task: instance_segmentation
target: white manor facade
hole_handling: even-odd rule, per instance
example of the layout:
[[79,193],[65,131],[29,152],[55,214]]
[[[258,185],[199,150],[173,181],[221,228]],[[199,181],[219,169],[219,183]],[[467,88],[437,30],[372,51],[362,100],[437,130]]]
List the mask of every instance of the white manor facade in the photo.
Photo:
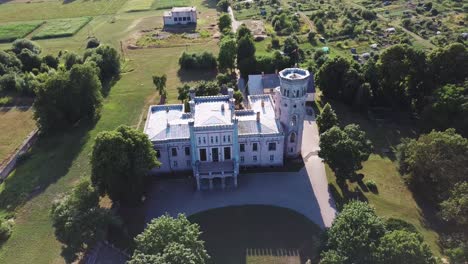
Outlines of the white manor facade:
[[211,190],[216,181],[223,188],[227,185],[236,187],[239,167],[264,166],[282,166],[286,158],[294,158],[300,156],[302,140],[303,122],[306,112],[307,87],[309,82],[310,74],[307,70],[295,68],[289,68],[279,72],[280,86],[276,87],[273,94],[250,95],[247,99],[247,109],[241,110],[235,110],[235,100],[233,96],[233,89],[228,89],[228,95],[208,96],[197,97],[192,89],[190,93],[190,112],[185,112],[184,104],[162,105],[156,105],[150,106],[144,130],[152,142],[162,165],[158,168],[152,169],[155,174],[188,171],[192,171],[197,183],[198,191],[208,185]]
[[165,11],[163,15],[163,21],[165,26],[169,25],[186,24],[197,23],[197,12],[196,7],[174,7],[169,11]]

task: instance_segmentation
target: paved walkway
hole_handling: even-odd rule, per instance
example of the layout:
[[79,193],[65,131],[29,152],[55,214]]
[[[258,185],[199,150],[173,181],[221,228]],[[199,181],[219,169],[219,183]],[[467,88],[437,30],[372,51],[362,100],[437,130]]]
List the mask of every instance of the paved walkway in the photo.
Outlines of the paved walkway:
[[171,215],[182,213],[189,215],[211,209],[239,205],[272,205],[291,209],[304,215],[321,227],[329,227],[334,219],[336,211],[328,187],[324,166],[317,154],[319,138],[316,125],[310,115],[304,123],[303,154],[305,165],[299,172],[287,173],[283,172],[271,173],[239,174],[238,189],[218,190],[197,192],[194,181],[189,179],[161,181],[154,185],[152,195],[148,196],[146,222],[167,212]]
[[236,33],[238,28],[242,23],[242,22],[237,21],[233,12],[233,10],[230,5],[227,10],[227,11],[231,17],[231,22],[232,32],[235,33]]

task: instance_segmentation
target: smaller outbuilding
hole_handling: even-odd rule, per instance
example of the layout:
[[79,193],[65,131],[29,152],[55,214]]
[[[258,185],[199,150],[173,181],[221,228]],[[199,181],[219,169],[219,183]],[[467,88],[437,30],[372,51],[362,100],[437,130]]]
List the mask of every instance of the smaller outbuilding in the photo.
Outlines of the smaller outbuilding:
[[169,25],[186,24],[197,23],[197,14],[196,7],[173,7],[171,11],[165,11],[163,17],[164,24],[165,26]]
[[387,28],[385,31],[385,32],[390,33],[395,33],[396,31],[397,30],[393,27],[389,27],[391,28]]
[[375,44],[371,44],[370,47],[373,49],[377,49],[378,48],[378,44],[374,43]]

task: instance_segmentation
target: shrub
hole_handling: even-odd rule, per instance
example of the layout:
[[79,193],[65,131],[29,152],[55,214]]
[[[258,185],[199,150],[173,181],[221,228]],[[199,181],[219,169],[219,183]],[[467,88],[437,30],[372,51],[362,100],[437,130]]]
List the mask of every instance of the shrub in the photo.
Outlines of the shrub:
[[385,224],[387,231],[391,231],[402,230],[409,232],[415,233],[419,233],[418,232],[415,226],[412,224],[400,219],[394,218],[390,218],[386,220]]
[[1,97],[0,100],[0,106],[5,106],[9,105],[13,103],[13,98],[11,96],[7,96],[5,97]]
[[87,43],[87,47],[86,47],[87,49],[94,48],[98,47],[100,45],[100,41],[98,39],[93,37],[94,38],[90,38]]
[[375,181],[371,180],[367,180],[366,179],[365,184],[370,190],[377,190],[377,185]]
[[212,53],[208,52],[203,52],[202,54],[198,54],[194,53],[191,54],[184,52],[179,59],[179,64],[181,68],[186,70],[197,69],[216,69],[217,65],[217,61],[215,56]]
[[4,220],[0,220],[0,243],[4,242],[5,241],[11,236],[12,230],[12,226],[9,222]]

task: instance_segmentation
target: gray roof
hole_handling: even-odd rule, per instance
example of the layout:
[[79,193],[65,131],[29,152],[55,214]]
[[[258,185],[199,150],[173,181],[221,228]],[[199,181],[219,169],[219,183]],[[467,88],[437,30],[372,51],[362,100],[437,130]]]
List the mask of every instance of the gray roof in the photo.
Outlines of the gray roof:
[[[277,134],[282,132],[280,122],[276,119],[274,110],[273,101],[270,95],[263,94],[261,95],[254,95],[248,96],[249,104],[252,109],[246,110],[236,111],[236,116],[239,120],[238,125],[239,131],[239,135],[254,135]],[[260,122],[257,121],[257,112],[261,113],[260,114]],[[263,106],[261,105],[263,100]]]
[[231,111],[229,107],[229,96],[224,96],[213,96],[195,97],[195,109],[194,124],[196,127],[205,126],[230,125],[232,124],[231,115]]
[[144,131],[149,137],[151,141],[155,141],[177,139],[189,139],[189,130],[188,123],[191,119],[191,115],[184,112],[184,108],[182,104],[178,104],[176,105],[162,105],[150,106],[148,115]]
[[[259,95],[264,94],[264,89],[276,88],[276,87],[280,86],[280,77],[276,74],[259,74],[255,75],[249,75],[248,90],[250,95]],[[310,73],[309,82],[308,84],[307,93],[315,93],[314,78],[312,73]]]

